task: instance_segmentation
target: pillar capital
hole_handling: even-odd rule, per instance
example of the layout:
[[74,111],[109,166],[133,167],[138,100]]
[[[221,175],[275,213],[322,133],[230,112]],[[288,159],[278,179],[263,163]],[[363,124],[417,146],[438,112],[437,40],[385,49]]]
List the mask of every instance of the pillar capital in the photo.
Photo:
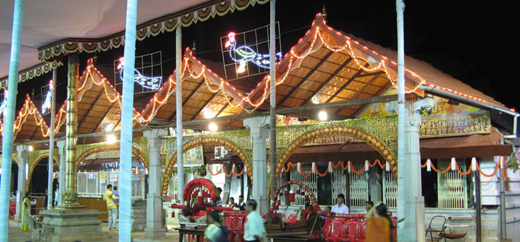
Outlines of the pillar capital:
[[18,145],[17,147],[18,157],[21,162],[22,160],[27,163],[28,157],[28,150],[26,145]]
[[143,132],[143,135],[147,140],[149,148],[160,148],[162,144],[162,142],[161,138],[167,135],[168,134],[167,130],[163,129],[150,129],[152,130],[147,130]]
[[269,127],[270,121],[268,116],[260,116],[262,117],[257,117],[249,118],[244,120],[244,126],[250,129],[251,133],[251,137],[254,139],[265,139],[268,137],[269,133]]

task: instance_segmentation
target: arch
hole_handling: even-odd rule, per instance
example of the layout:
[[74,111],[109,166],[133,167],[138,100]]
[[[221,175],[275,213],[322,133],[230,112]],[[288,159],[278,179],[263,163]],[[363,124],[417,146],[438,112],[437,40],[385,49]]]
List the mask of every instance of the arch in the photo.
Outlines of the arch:
[[217,188],[213,182],[207,179],[203,178],[198,178],[189,182],[186,186],[183,195],[184,202],[185,200],[189,205],[190,203],[194,189],[198,187],[203,187],[207,189],[209,193],[210,198],[215,202],[216,202],[219,195],[217,189]]
[[290,187],[290,185],[297,185],[304,189],[310,197],[310,203],[312,207],[317,210],[321,210],[318,204],[315,196],[310,188],[303,183],[298,181],[289,181],[284,183],[278,188],[276,192],[272,197],[272,201],[274,201],[269,212],[270,213],[274,213],[272,212],[279,209],[276,209],[278,200],[278,195],[282,190],[282,189],[286,187]]
[[332,126],[330,127],[326,127],[306,132],[300,136],[290,144],[282,154],[279,159],[277,163],[276,173],[277,177],[279,177],[284,165],[295,150],[305,144],[312,140],[323,136],[336,135],[343,135],[359,139],[365,142],[371,146],[385,158],[389,163],[393,174],[396,180],[398,171],[397,168],[397,161],[393,158],[395,157],[390,149],[382,142],[373,136],[366,132],[355,128],[350,127],[338,126]]
[[[26,191],[29,191],[29,189],[33,172],[37,165],[42,159],[50,157],[48,151],[47,153],[43,153],[39,155],[31,165],[31,166],[28,172],[26,183]],[[57,163],[59,166],[59,161],[57,158],[57,156],[53,156],[53,161]]]
[[19,159],[15,156],[13,156],[12,159],[18,166],[19,164]]
[[[247,161],[245,153],[233,142],[227,139],[219,137],[205,136],[201,136],[188,141],[183,145],[183,153],[191,149],[199,146],[210,145],[212,144],[215,145],[223,146],[229,149],[239,156],[239,157],[247,168],[247,174],[253,181],[253,173],[249,163]],[[177,161],[177,151],[171,159],[168,164],[165,172],[163,181],[162,194],[166,194],[168,187],[169,182],[174,166]]]
[[[114,145],[100,146],[94,147],[86,150],[78,157],[76,167],[79,167],[84,160],[88,157],[95,154],[105,152],[115,151],[119,151],[120,149],[120,145],[118,144],[112,144]],[[148,160],[143,154],[143,152],[135,147],[132,147],[132,155],[133,155],[142,161],[146,168],[148,168],[149,164]]]

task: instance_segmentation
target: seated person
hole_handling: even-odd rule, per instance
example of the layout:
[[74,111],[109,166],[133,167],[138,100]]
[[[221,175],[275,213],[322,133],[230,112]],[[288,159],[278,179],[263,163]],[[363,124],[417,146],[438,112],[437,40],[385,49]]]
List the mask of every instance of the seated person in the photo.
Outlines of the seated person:
[[233,197],[230,197],[229,200],[229,206],[230,208],[239,209],[239,208],[238,204],[236,204]]

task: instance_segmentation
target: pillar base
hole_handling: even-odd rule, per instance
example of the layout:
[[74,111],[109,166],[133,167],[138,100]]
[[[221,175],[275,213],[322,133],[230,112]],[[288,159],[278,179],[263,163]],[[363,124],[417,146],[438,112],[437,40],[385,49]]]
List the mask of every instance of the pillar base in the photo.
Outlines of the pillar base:
[[72,242],[80,240],[85,241],[94,241],[103,239],[104,234],[102,232],[101,225],[101,221],[96,218],[101,213],[97,210],[92,210],[81,207],[67,209],[61,208],[41,211],[40,213],[44,218],[44,222],[43,227],[46,232],[46,236],[45,241],[54,242]]
[[145,231],[145,239],[152,240],[161,239],[165,239],[166,237],[166,229],[162,228],[163,229],[149,229],[147,228],[143,231]]

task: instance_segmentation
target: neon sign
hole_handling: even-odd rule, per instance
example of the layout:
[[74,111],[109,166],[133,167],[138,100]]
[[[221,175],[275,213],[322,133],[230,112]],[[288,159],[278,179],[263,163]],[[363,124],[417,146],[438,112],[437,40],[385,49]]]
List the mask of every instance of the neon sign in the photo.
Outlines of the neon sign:
[[42,114],[44,115],[48,113],[50,111],[52,103],[51,104],[52,99],[53,85],[53,80],[50,80],[49,85],[49,87],[46,94],[45,99],[43,103],[41,109],[42,107]]
[[[243,45],[238,47],[236,45],[235,32],[230,32],[227,37],[228,39],[225,45],[226,48],[229,48],[229,52],[230,58],[234,61],[239,63],[239,67],[237,68],[237,72],[240,73],[244,72],[246,67],[247,62],[251,62],[260,67],[266,69],[270,69],[270,54],[264,54],[256,53],[256,51],[247,45]],[[276,61],[281,60],[282,56],[282,52],[276,52]]]
[[[134,69],[134,81],[140,85],[146,88],[153,90],[158,90],[162,84],[162,77],[150,77],[142,75],[138,70]],[[121,80],[123,80],[124,61],[124,57],[120,57],[119,62],[120,62],[117,68],[119,71],[119,75]]]

